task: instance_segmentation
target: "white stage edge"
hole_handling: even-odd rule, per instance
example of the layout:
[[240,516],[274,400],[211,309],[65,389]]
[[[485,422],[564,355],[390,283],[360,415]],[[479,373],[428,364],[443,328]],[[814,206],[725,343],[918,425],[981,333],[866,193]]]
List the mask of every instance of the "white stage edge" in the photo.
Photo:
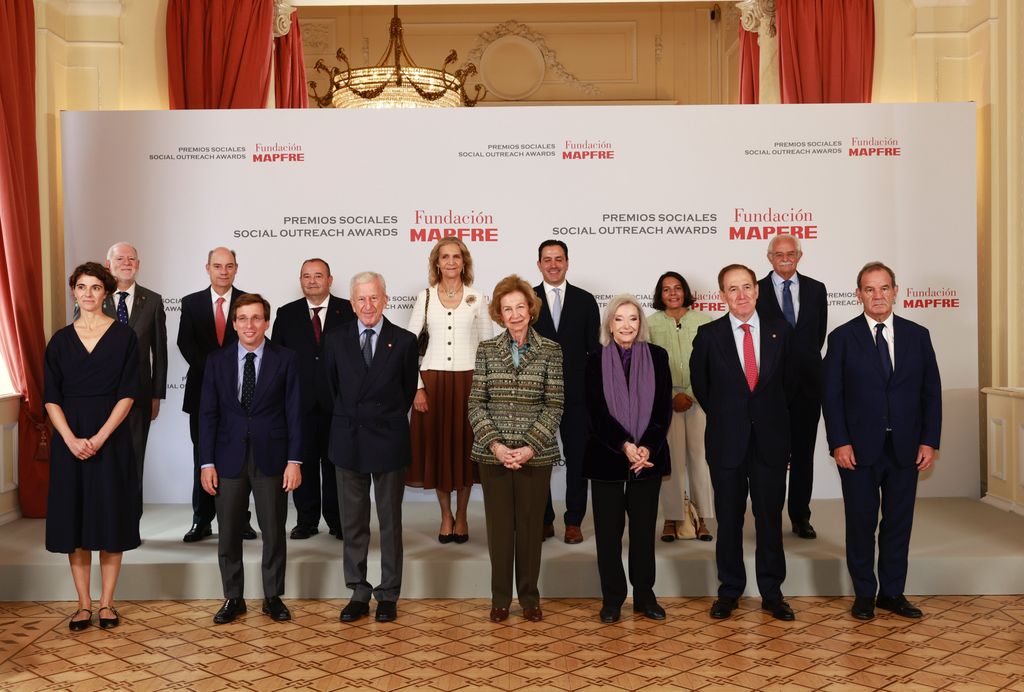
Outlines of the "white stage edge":
[[[954,594],[1024,594],[1024,517],[1000,510],[978,500],[959,498],[918,498],[912,542],[907,593],[915,595]],[[147,505],[142,523],[143,547],[126,554],[117,594],[123,600],[163,600],[218,599],[222,597],[215,537],[192,545],[181,542],[192,512],[186,505]],[[470,504],[470,543],[441,545],[437,542],[438,510],[432,503],[405,503],[403,598],[489,598],[490,565],[487,554],[482,502]],[[813,523],[820,538],[809,542],[793,535],[783,519],[788,573],[783,589],[788,596],[832,596],[853,594],[845,563],[844,523],[841,499],[812,501]],[[67,559],[44,549],[44,520],[23,519],[3,527],[4,548],[0,553],[0,601],[75,600]],[[349,598],[341,572],[341,544],[322,527],[320,534],[304,541],[289,540],[285,598]],[[592,522],[583,525],[586,541],[570,547],[557,537],[544,543],[540,590],[543,597],[600,597]],[[658,596],[687,597],[715,595],[717,587],[713,542],[681,541],[656,544]],[[262,598],[259,571],[261,542],[245,542],[246,598]],[[748,512],[745,533],[745,556],[749,595],[755,595],[753,519]],[[374,535],[368,561],[370,582],[380,575],[379,548]],[[99,589],[98,559],[94,557],[94,591]]]

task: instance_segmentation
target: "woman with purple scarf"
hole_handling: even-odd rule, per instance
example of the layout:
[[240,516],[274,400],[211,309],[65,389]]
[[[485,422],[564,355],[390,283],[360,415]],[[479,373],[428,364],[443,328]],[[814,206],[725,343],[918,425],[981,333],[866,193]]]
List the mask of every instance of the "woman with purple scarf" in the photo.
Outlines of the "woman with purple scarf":
[[655,579],[655,532],[662,477],[670,473],[670,460],[666,437],[671,417],[672,380],[667,351],[648,342],[649,330],[641,304],[633,295],[622,294],[612,299],[605,310],[600,335],[602,350],[589,356],[585,373],[590,420],[590,433],[583,465],[583,475],[590,480],[599,572],[603,597],[600,618],[605,624],[618,621],[628,591],[622,561],[622,537],[629,516],[629,579],[633,586],[633,611],[653,620],[665,620],[665,610],[658,604],[653,590]]

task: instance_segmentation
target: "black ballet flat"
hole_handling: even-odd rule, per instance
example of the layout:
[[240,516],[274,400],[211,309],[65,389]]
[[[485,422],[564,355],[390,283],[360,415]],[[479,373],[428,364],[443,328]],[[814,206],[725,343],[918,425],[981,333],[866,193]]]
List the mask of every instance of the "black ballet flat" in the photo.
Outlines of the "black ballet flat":
[[456,541],[456,534],[452,533],[446,534],[442,534],[438,533],[438,539],[439,543],[443,544],[447,544]]
[[455,543],[459,544],[463,544],[469,541],[469,534],[460,534],[454,533],[456,534],[452,534],[452,539]]
[[[92,610],[82,608],[78,610],[72,615],[68,625],[70,631],[76,632],[84,630],[91,625]],[[75,620],[73,619],[82,612],[85,612],[89,614],[89,618],[84,620]]]
[[[99,624],[101,628],[106,629],[117,627],[120,623],[119,614],[116,609],[111,606],[103,606],[98,610],[99,616]],[[102,611],[107,610],[114,614],[114,618],[106,618],[102,616]]]

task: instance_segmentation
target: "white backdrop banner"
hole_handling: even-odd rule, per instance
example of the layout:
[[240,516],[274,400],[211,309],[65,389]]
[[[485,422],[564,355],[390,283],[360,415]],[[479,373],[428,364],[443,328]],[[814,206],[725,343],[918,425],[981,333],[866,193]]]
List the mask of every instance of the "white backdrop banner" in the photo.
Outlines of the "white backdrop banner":
[[[145,476],[146,502],[190,502],[192,468],[187,417],[181,410],[186,365],[175,347],[180,297],[209,285],[204,266],[209,249],[222,244],[238,252],[237,287],[267,296],[274,308],[301,296],[297,277],[302,260],[319,255],[331,262],[337,295],[348,298],[348,279],[367,268],[384,274],[390,295],[389,318],[405,326],[416,294],[426,284],[428,247],[440,236],[455,234],[467,242],[476,264],[477,286],[487,294],[499,278],[514,272],[537,284],[536,246],[548,237],[564,240],[570,249],[569,281],[593,292],[602,306],[616,293],[631,292],[648,304],[658,275],[671,268],[687,277],[702,311],[723,314],[715,278],[722,265],[740,261],[767,275],[766,242],[777,234],[801,237],[804,253],[800,271],[827,284],[830,329],[860,313],[854,293],[856,272],[867,261],[882,260],[894,268],[900,289],[897,312],[931,329],[943,380],[944,426],[940,460],[919,486],[922,496],[979,496],[975,150],[975,106],[964,104],[459,109],[448,111],[259,110],[255,111],[65,112],[62,116],[65,255],[68,271],[83,260],[102,260],[111,243],[126,239],[140,250],[140,283],[162,294],[167,311],[170,360],[167,399],[151,432]],[[817,448],[814,497],[840,497],[838,475],[826,449],[822,425]],[[433,500],[433,491],[409,491],[409,499]],[[562,496],[563,475],[555,472],[556,497]]]

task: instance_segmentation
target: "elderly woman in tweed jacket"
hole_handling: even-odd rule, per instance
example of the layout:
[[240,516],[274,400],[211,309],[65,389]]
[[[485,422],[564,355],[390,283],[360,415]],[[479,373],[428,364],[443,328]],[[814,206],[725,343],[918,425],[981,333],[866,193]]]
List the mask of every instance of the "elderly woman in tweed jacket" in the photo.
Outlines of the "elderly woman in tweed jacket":
[[525,619],[536,622],[542,620],[538,589],[544,512],[553,464],[560,459],[556,436],[563,408],[562,353],[557,343],[542,337],[530,326],[539,316],[541,302],[527,282],[513,274],[496,284],[489,308],[492,319],[506,328],[495,338],[479,342],[467,414],[475,436],[471,456],[478,465],[484,497],[488,546],[492,569],[492,621],[500,622],[508,618],[514,569],[518,597]]

